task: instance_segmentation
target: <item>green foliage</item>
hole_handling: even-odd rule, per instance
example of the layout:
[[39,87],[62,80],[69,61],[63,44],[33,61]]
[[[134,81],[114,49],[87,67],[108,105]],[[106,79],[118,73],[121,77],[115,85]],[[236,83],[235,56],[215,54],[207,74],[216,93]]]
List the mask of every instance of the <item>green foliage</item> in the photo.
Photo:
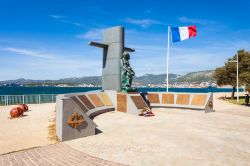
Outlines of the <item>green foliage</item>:
[[240,98],[238,104],[236,99],[231,100],[233,99],[227,101],[229,101],[229,102],[234,104],[243,105],[245,103],[245,99],[244,98]]
[[[232,99],[234,96],[234,92],[237,85],[237,65],[236,63],[226,62],[224,66],[216,69],[213,76],[219,86],[224,85],[229,85],[233,86]],[[247,88],[250,93],[250,53],[245,51],[246,50],[240,50],[236,53],[238,54],[239,66],[239,85],[246,85],[246,90]],[[228,61],[236,61],[237,59],[237,55],[232,56],[234,57],[228,59]]]
[[250,84],[246,85],[246,92],[247,90],[250,94]]
[[242,50],[238,51],[238,52],[240,64],[239,62],[239,70],[240,74],[239,75],[241,83],[246,85],[246,89],[250,94],[250,52],[247,52],[243,50]]
[[236,69],[236,65],[232,63],[226,63],[225,66],[217,68],[214,73],[214,78],[219,86],[226,85],[230,85],[234,87],[236,87],[237,73]]

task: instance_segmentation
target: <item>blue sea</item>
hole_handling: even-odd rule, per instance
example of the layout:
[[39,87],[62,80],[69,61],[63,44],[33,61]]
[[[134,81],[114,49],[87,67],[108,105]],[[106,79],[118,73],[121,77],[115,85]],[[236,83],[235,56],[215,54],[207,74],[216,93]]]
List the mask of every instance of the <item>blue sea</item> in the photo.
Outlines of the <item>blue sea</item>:
[[[18,95],[37,94],[62,94],[69,93],[84,92],[96,90],[100,90],[101,88],[80,87],[79,87],[0,87],[0,95]],[[232,88],[213,88],[209,87],[211,88],[169,88],[169,91],[172,92],[186,92],[199,93],[218,92],[232,92]],[[138,88],[138,91],[141,92],[166,92],[166,88]],[[240,92],[243,92],[243,89],[240,89]]]

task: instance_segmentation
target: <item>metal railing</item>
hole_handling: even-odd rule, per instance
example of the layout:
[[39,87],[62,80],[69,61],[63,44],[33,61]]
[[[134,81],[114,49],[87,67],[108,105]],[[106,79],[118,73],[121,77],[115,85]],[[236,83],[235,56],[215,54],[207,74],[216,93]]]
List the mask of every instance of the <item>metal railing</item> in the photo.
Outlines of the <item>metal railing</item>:
[[0,106],[12,105],[25,104],[34,104],[51,103],[55,103],[56,101],[56,94],[31,94],[27,95],[0,95]]

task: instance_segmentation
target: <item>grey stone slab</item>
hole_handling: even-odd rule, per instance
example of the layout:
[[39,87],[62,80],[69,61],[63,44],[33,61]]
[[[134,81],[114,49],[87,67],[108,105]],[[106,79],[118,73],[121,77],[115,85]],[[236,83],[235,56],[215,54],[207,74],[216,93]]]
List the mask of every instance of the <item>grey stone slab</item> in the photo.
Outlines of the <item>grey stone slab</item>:
[[116,111],[117,109],[117,92],[112,90],[105,90],[104,92],[107,94],[110,99],[112,103],[115,108]]
[[62,139],[62,127],[63,111],[62,112],[63,105],[63,100],[62,102],[63,95],[58,95],[56,98],[56,132],[57,136],[61,141]]
[[206,103],[205,110],[206,113],[210,112],[214,112],[213,107],[214,103],[213,102],[213,93],[209,93],[209,96]]
[[106,75],[102,77],[103,82],[102,80],[103,86],[104,88],[102,89],[108,90],[112,90],[119,91],[121,89],[121,85],[120,81],[114,81],[116,78],[116,80],[120,80],[120,78],[121,80],[120,75],[116,74],[117,75]]
[[103,36],[103,42],[106,44],[108,44],[116,42],[124,43],[124,27],[120,26],[115,26],[117,27],[112,27],[105,30]]
[[103,76],[115,74],[119,74],[120,76],[121,72],[121,71],[116,69],[118,69],[119,68],[120,70],[120,62],[121,62],[120,58],[118,62],[117,59],[107,59],[106,61],[106,65],[110,67],[108,67],[104,68],[103,71]]
[[[93,135],[95,134],[95,129],[97,125],[84,113],[78,105],[74,103],[74,101],[70,98],[59,98],[57,101],[58,105],[57,106],[56,118],[57,116],[56,123],[56,132],[59,139],[59,140],[64,141],[65,141],[82,137]],[[78,114],[83,116],[85,121],[77,128],[74,128],[69,125],[68,124],[68,118],[75,112],[79,113]]]
[[108,48],[107,53],[108,54],[107,59],[113,58],[114,59],[121,59],[122,56],[124,43],[111,43]]
[[[83,103],[79,100],[78,96],[80,95],[88,96],[88,94],[97,94],[101,92],[95,92],[91,91],[93,92],[78,93],[72,94],[59,95],[57,96],[56,109],[56,133],[60,141],[66,141],[87,136],[95,135],[95,128],[98,126],[94,123],[93,118],[96,116],[100,114],[112,111],[115,111],[115,106],[105,106],[97,107],[87,110]],[[68,122],[69,119],[73,113],[76,113],[83,116],[84,120],[84,121],[79,127],[75,128],[69,125]],[[109,91],[109,96],[113,98],[112,96],[116,94],[116,92],[114,91]]]

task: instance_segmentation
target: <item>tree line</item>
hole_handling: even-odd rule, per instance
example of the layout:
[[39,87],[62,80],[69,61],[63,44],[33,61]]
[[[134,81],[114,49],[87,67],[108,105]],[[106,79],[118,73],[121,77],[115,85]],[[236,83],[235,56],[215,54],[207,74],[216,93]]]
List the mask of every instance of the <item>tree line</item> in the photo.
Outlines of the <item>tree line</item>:
[[237,64],[229,61],[236,61],[237,59],[237,55],[238,53],[239,72],[239,86],[245,86],[246,90],[250,93],[250,52],[243,50],[239,50],[236,55],[234,55],[231,59],[230,57],[226,63],[225,61],[225,65],[221,67],[215,69],[214,75],[213,76],[219,86],[226,85],[231,85],[233,88],[231,99],[234,99],[236,89],[237,85]]

